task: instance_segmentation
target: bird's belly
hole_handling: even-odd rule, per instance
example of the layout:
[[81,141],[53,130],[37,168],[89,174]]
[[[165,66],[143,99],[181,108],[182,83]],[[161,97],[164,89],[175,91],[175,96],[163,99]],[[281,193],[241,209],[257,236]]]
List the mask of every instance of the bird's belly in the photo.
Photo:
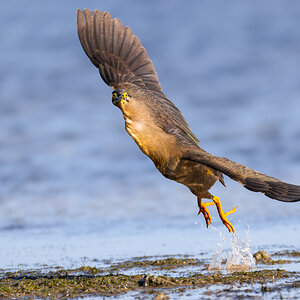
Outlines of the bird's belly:
[[190,161],[185,160],[181,160],[175,169],[166,174],[166,177],[184,185],[188,187],[194,195],[199,195],[208,191],[215,183],[219,179],[216,175],[211,172],[211,170],[204,165]]

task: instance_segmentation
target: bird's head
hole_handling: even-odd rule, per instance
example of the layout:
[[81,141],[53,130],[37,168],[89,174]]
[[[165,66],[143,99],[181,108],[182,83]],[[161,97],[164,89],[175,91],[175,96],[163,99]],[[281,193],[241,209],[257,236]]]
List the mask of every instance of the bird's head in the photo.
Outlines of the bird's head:
[[149,115],[149,110],[146,104],[145,103],[144,98],[143,91],[139,91],[138,93],[133,89],[131,87],[130,91],[123,89],[117,89],[112,92],[112,103],[119,108],[122,112],[125,119],[127,118],[134,119],[132,118],[139,119],[144,119],[145,115]]
[[126,104],[129,103],[129,102],[131,98],[130,96],[125,89],[117,89],[112,92],[112,103],[121,109],[123,109]]

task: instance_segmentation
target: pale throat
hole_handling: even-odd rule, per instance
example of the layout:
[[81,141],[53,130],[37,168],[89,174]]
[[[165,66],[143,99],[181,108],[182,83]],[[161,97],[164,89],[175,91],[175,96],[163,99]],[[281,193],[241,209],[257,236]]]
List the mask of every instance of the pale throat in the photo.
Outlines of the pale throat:
[[131,107],[123,104],[122,106],[121,104],[121,110],[123,114],[123,119],[124,117],[127,132],[134,138],[137,143],[136,138],[138,138],[136,135],[140,136],[141,138],[145,138],[145,136],[143,136],[147,134],[147,123],[149,123],[149,121],[145,120],[145,114],[143,111],[144,107],[137,106]]
[[125,126],[126,130],[135,141],[140,147],[142,146],[140,141],[143,139],[143,141],[146,137],[145,128],[145,121],[142,119],[138,120],[134,119],[134,120],[130,117],[124,113],[123,112],[123,116],[125,120]]
[[[154,163],[158,169],[162,172],[166,169],[165,168],[169,161],[170,155],[174,149],[174,142],[175,142],[173,138],[170,139],[166,133],[160,128],[155,124],[149,120],[146,120],[142,118],[136,118],[136,115],[133,120],[127,114],[123,114],[125,120],[125,124],[126,130],[140,148],[142,152],[146,154]],[[170,141],[166,144],[166,140]],[[167,149],[170,147],[172,149]]]

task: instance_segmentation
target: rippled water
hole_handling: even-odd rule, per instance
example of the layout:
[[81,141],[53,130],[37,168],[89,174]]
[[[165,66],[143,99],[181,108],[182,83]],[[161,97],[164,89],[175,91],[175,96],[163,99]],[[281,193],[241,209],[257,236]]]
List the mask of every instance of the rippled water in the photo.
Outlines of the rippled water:
[[[204,148],[214,154],[227,157],[289,182],[300,185],[300,3],[292,0],[288,5],[283,1],[242,1],[160,1],[84,1],[1,1],[0,21],[0,127],[0,269],[30,268],[45,265],[76,266],[84,264],[97,264],[106,259],[116,260],[135,256],[207,253],[211,257],[220,241],[217,230],[205,229],[203,216],[197,217],[196,199],[187,189],[162,177],[155,169],[151,161],[143,155],[125,132],[121,114],[111,103],[111,91],[101,80],[97,71],[84,54],[77,37],[75,13],[78,7],[111,11],[112,17],[118,17],[138,35],[154,63],[165,92],[182,111]],[[253,249],[300,249],[299,203],[289,204],[281,203],[243,189],[240,185],[226,178],[227,189],[216,185],[211,191],[220,197],[226,210],[238,205],[237,212],[229,217],[239,233],[243,233],[248,224]],[[221,230],[231,240],[212,207],[213,225]],[[295,265],[289,268],[296,270],[299,266]]]

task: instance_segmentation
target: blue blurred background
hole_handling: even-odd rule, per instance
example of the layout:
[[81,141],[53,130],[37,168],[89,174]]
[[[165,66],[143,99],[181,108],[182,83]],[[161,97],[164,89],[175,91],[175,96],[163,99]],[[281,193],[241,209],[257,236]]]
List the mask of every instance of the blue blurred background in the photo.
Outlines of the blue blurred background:
[[[74,1],[2,0],[0,15],[0,183],[0,230],[2,238],[2,257],[10,257],[9,246],[15,240],[23,246],[22,238],[28,233],[27,245],[32,243],[32,229],[40,239],[48,239],[50,227],[55,232],[66,232],[61,239],[65,241],[70,234],[81,233],[87,236],[92,233],[107,234],[106,239],[121,236],[126,232],[143,234],[144,230],[167,228],[178,238],[183,227],[186,233],[197,223],[204,223],[203,216],[197,217],[196,199],[185,187],[163,178],[126,133],[121,112],[111,104],[111,90],[102,81],[97,70],[85,55],[79,42],[76,30],[76,8],[108,10],[113,17],[117,17],[138,36],[153,62],[165,92],[183,113],[204,149],[216,155],[224,156],[291,183],[300,184],[300,1],[249,1]],[[262,230],[266,221],[271,224],[294,219],[293,228],[299,237],[299,203],[285,204],[245,190],[242,186],[226,178],[227,190],[217,184],[211,191],[222,199],[225,210],[237,204],[239,209],[232,217],[233,223],[251,224],[254,231]],[[221,225],[215,210],[211,208],[215,226]],[[198,226],[197,235],[207,235],[207,230]],[[19,260],[11,257],[11,265],[16,265]],[[48,247],[55,247],[56,236]],[[109,245],[104,255],[112,251]],[[148,241],[152,245],[158,241]]]

